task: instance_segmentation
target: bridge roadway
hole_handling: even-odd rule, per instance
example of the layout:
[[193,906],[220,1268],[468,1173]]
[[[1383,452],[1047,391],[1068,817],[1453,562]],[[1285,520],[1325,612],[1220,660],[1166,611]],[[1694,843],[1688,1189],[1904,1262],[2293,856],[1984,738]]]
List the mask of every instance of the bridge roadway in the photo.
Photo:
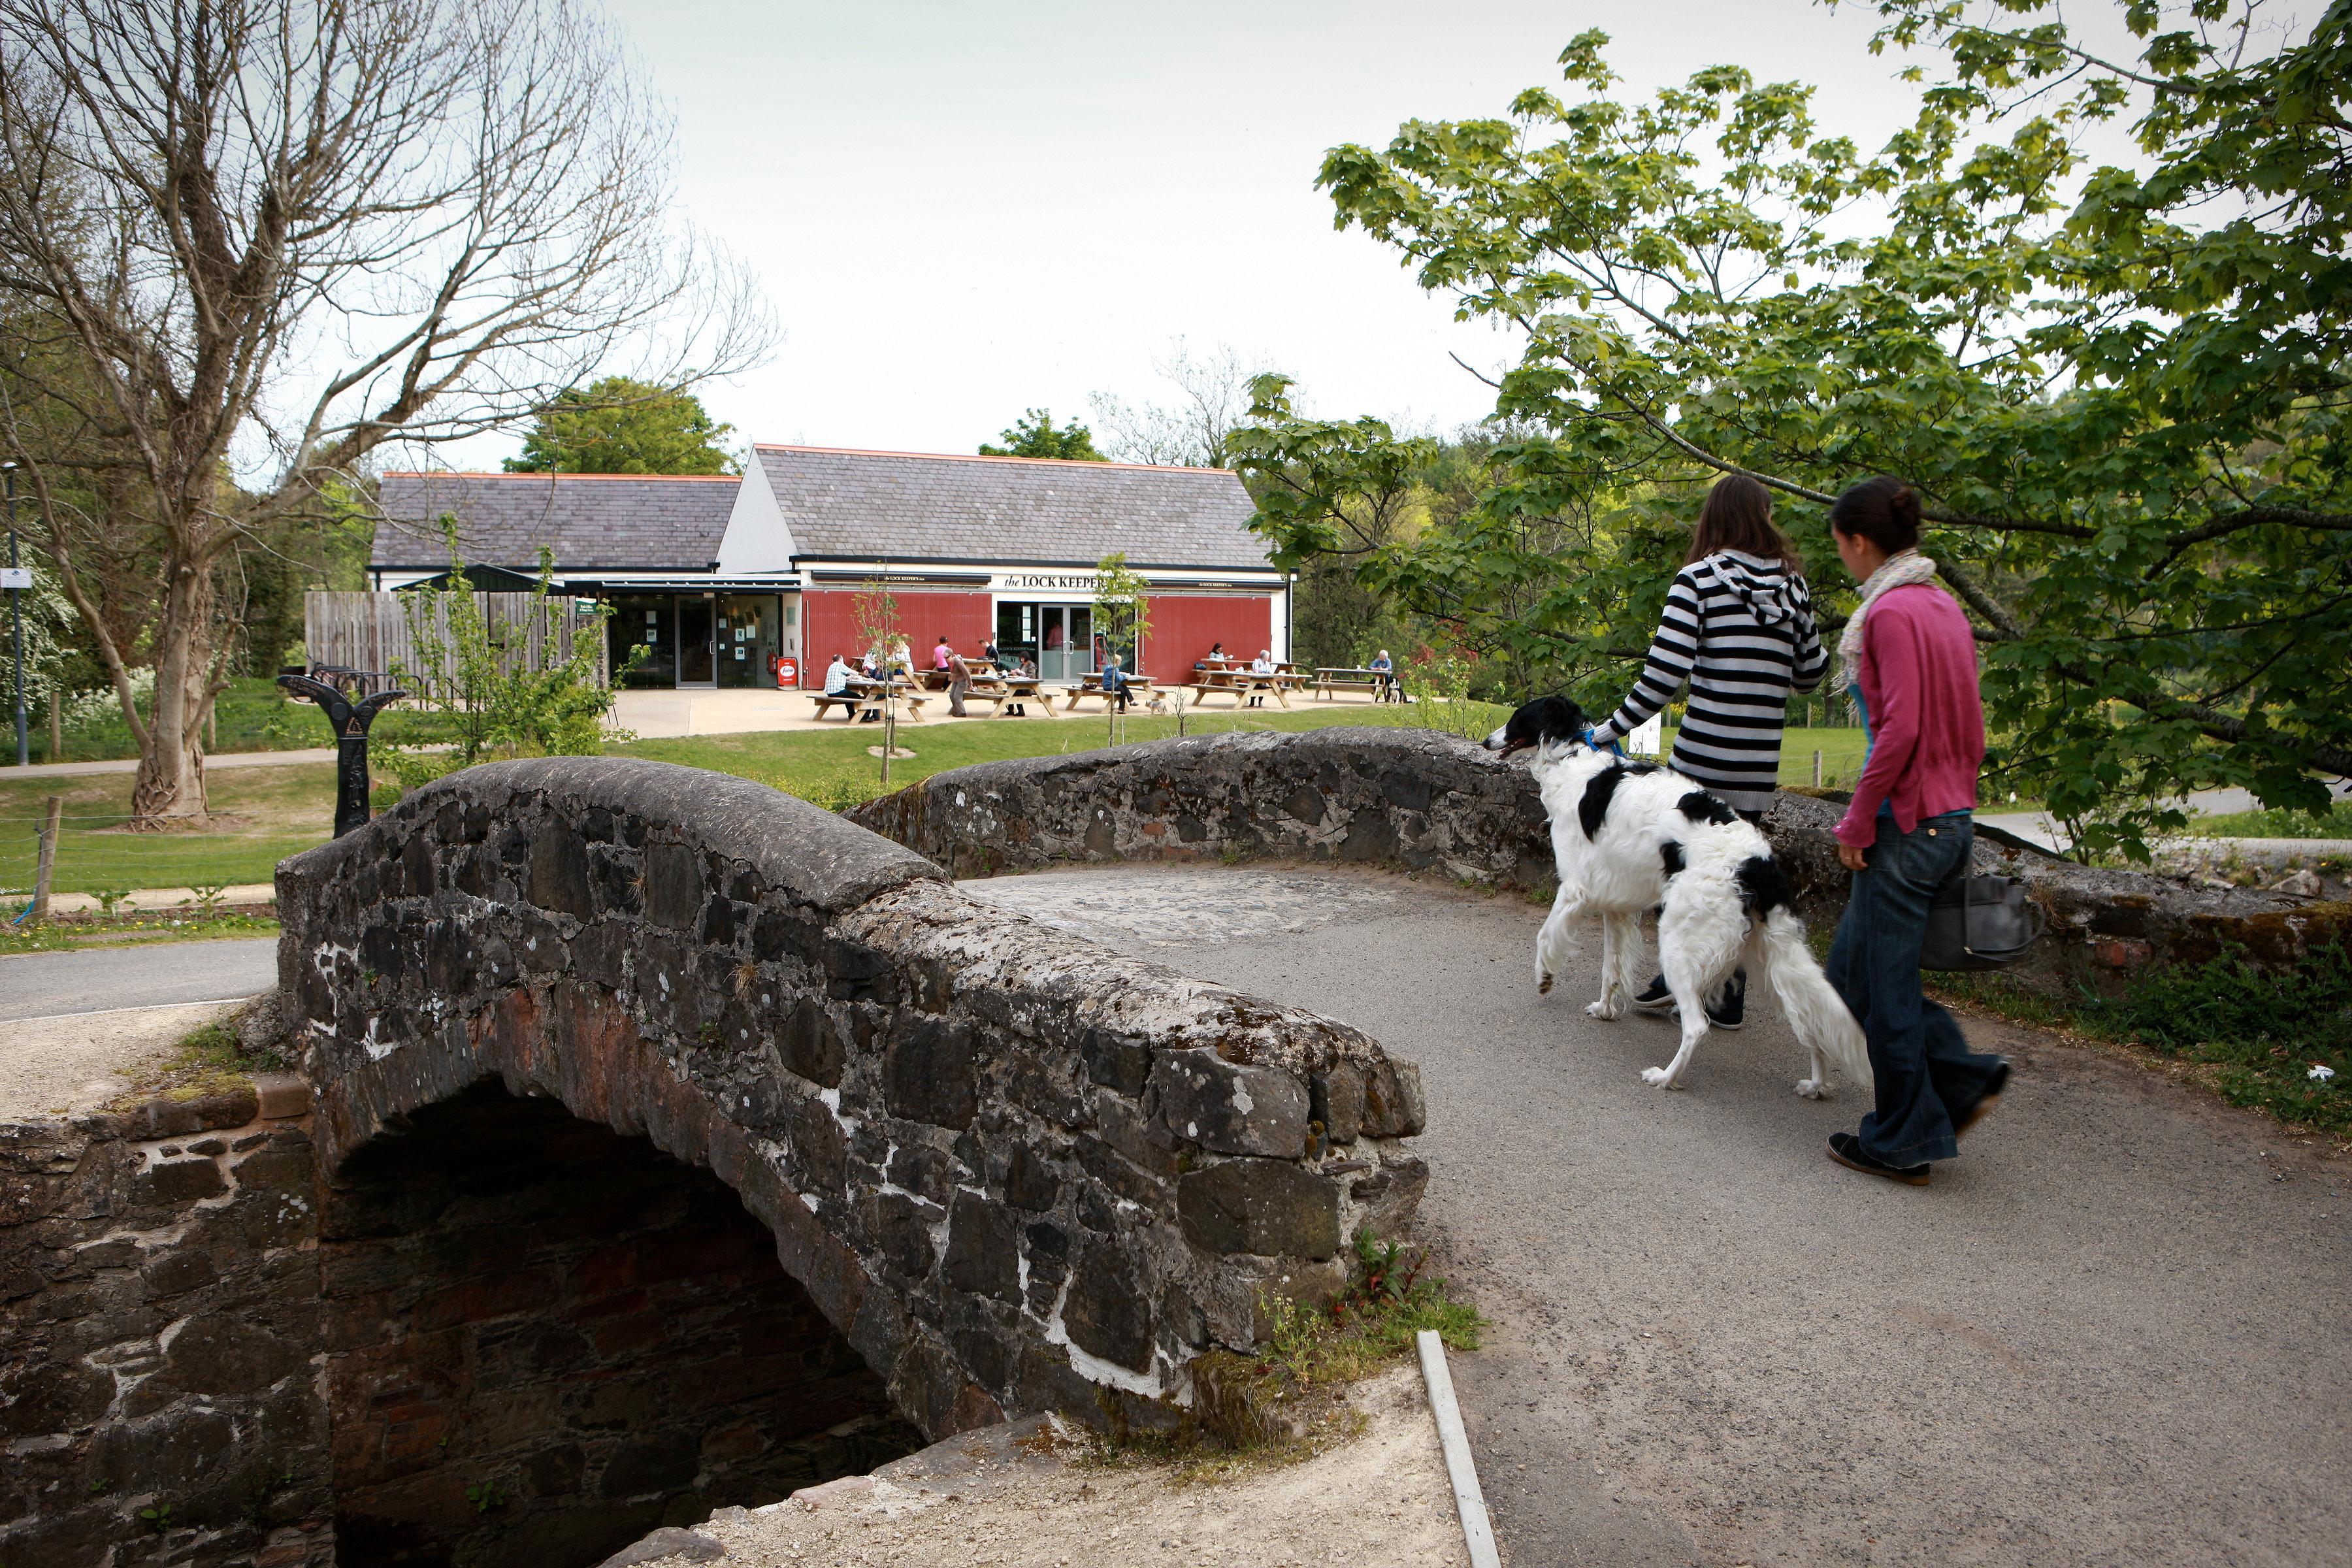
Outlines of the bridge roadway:
[[1768,1001],[1745,1032],[1707,1040],[1681,1093],[1651,1090],[1636,1075],[1670,1054],[1674,1031],[1661,1020],[1591,1021],[1592,964],[1538,998],[1528,971],[1540,910],[1523,902],[1361,872],[1129,868],[1040,873],[964,885],[974,893],[1198,974],[1354,1023],[1422,1066],[1429,1109],[1423,1230],[1442,1267],[1496,1322],[1487,1348],[1455,1369],[1507,1561],[1522,1567],[1657,1564],[2313,1564],[2346,1562],[2352,1528],[2352,1187],[2344,1160],[2139,1066],[1989,1019],[1966,1020],[1971,1037],[2018,1060],[2012,1093],[1926,1190],[1883,1184],[1830,1164],[1822,1146],[1861,1113],[1852,1094],[1818,1105],[1790,1092],[1801,1058]]

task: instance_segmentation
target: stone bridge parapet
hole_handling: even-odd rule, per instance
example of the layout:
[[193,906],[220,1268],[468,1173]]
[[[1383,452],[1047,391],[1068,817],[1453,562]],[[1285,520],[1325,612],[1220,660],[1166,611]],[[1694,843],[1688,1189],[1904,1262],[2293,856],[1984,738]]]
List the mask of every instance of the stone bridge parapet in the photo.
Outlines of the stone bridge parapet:
[[[1499,760],[1466,739],[1410,727],[1334,726],[1302,732],[1202,735],[1074,755],[1006,761],[945,772],[853,810],[851,817],[966,876],[1069,863],[1271,858],[1382,863],[1540,895],[1556,885],[1547,820],[1525,763]],[[2192,886],[2165,876],[2084,867],[2042,853],[2029,854],[1979,837],[1977,869],[2019,875],[2050,915],[2051,937],[2007,977],[2030,987],[2069,995],[2147,963],[2201,963],[2232,948],[2266,965],[2287,965],[2313,948],[2352,937],[2352,906],[2273,893]],[[1842,805],[1784,790],[1764,824],[1811,921],[1834,922],[1849,890],[1832,832]]]
[[1358,1030],[1201,983],[969,900],[930,861],[819,808],[748,781],[634,759],[555,759],[478,766],[419,791],[364,828],[280,866],[280,974],[290,1026],[318,1093],[316,1134],[325,1172],[409,1115],[491,1077],[713,1170],[774,1233],[782,1263],[887,1383],[898,1407],[934,1438],[1024,1410],[1097,1410],[1103,1389],[1181,1397],[1193,1355],[1255,1344],[1263,1291],[1336,1285],[1355,1228],[1391,1231],[1411,1217],[1427,1173],[1398,1142],[1423,1126],[1418,1073]]

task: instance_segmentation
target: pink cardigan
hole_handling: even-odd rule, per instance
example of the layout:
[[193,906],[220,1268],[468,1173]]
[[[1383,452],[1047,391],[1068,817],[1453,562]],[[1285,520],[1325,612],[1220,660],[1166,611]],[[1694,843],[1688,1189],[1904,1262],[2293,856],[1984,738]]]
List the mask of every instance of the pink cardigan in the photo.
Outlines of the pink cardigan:
[[1888,590],[1874,603],[1865,620],[1858,679],[1872,734],[1867,763],[1835,836],[1843,842],[1864,848],[1874,844],[1881,803],[1890,803],[1898,829],[1908,834],[1922,818],[1975,807],[1985,742],[1973,635],[1962,610],[1946,592],[1931,584],[1917,584]]

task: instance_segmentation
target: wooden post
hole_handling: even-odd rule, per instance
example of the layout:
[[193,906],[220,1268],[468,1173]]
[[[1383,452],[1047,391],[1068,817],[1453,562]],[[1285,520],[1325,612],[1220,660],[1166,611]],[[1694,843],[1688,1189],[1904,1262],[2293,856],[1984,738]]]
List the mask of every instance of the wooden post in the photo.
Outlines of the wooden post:
[[53,683],[48,695],[47,710],[48,761],[54,763],[63,761],[62,725],[61,711],[63,692]]
[[1812,753],[1811,763],[1811,782],[1813,786],[1820,787],[1822,782],[1823,762],[1823,752],[1816,749]]
[[61,825],[62,796],[50,795],[46,798],[44,821],[38,847],[35,891],[29,919],[34,924],[45,923],[48,918],[56,854]]

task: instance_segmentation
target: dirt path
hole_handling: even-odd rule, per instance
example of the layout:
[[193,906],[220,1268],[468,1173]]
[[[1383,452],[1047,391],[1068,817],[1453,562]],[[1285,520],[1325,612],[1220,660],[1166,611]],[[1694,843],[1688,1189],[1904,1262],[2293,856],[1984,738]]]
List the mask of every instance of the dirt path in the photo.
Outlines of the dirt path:
[[1423,1067],[1430,1115],[1424,1229],[1446,1268],[1498,1323],[1491,1348],[1455,1365],[1507,1561],[1525,1568],[1574,1563],[2305,1565],[2344,1561],[2352,1531],[2352,1184],[2343,1160],[2134,1066],[2007,1026],[1970,1019],[1972,1036],[2018,1059],[2020,1078],[2000,1110],[1926,1190],[1886,1186],[1831,1165],[1822,1145],[1861,1114],[1853,1098],[1808,1103],[1790,1091],[1802,1062],[1768,1002],[1746,1031],[1706,1042],[1680,1094],[1646,1089],[1637,1072],[1671,1054],[1668,1024],[1589,1020],[1591,965],[1539,998],[1528,973],[1537,908],[1385,877],[1309,870],[1121,868],[1031,875],[971,885],[977,894],[1106,936],[1127,931],[1170,965],[1357,1023]]

